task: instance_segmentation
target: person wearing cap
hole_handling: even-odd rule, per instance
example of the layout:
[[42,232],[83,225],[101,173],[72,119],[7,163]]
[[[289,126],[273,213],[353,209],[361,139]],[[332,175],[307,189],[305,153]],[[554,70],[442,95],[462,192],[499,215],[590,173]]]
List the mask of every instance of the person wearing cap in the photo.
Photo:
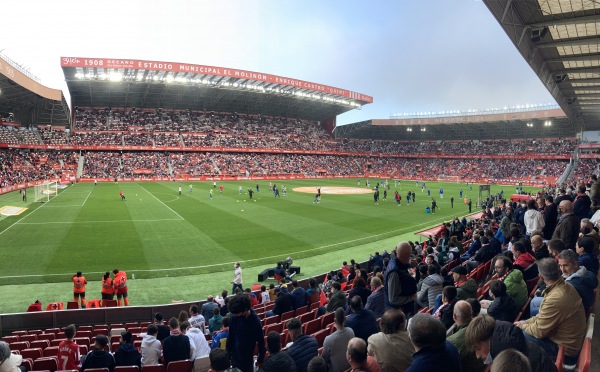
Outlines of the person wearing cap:
[[467,270],[465,266],[459,265],[452,269],[451,271],[455,284],[457,291],[456,301],[465,300],[469,298],[477,298],[477,292],[478,286],[476,281],[472,278],[467,279]]
[[93,348],[87,355],[83,363],[81,368],[81,372],[83,372],[87,369],[106,368],[111,372],[113,372],[116,364],[113,355],[109,352],[105,350],[108,344],[108,340],[107,336],[103,335],[97,335]]
[[120,347],[116,351],[114,355],[116,366],[130,366],[135,365],[141,368],[141,355],[139,351],[133,345],[133,336],[131,332],[122,332],[120,339]]
[[170,335],[170,331],[168,326],[164,324],[163,315],[160,311],[155,314],[155,324],[158,328],[158,332],[156,336],[157,339],[162,342],[165,339]]
[[20,367],[23,359],[21,355],[17,355],[12,353],[10,349],[9,344],[3,341],[0,341],[0,372],[24,372],[26,371],[24,367]]

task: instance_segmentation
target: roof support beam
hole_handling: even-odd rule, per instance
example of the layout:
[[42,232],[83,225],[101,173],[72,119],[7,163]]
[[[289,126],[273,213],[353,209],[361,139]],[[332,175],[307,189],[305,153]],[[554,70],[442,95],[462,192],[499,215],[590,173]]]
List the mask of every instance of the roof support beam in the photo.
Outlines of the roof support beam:
[[591,23],[595,23],[600,22],[600,14],[596,14],[594,15],[586,16],[571,18],[566,18],[548,21],[544,22],[534,23],[527,25],[525,25],[531,28],[538,28],[562,25],[571,25]]
[[[600,58],[600,53],[594,53],[596,54],[591,54],[572,56],[561,57],[557,58],[549,59],[545,62],[575,62],[584,61],[599,60]],[[598,70],[598,67],[595,68]]]
[[568,39],[561,39],[556,41],[535,45],[539,48],[551,48],[569,46],[585,45],[596,44],[600,43],[598,36],[592,36],[590,37],[581,38],[573,39],[574,38]]

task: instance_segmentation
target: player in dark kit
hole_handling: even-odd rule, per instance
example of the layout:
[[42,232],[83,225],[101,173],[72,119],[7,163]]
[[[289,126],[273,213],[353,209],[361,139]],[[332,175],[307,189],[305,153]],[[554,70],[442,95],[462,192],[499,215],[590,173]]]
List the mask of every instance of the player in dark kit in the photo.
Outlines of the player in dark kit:
[[432,198],[431,209],[432,214],[435,214],[436,209],[437,205],[437,204],[434,198]]
[[452,195],[450,199],[451,207],[452,208],[453,208],[454,198]]
[[252,200],[253,196],[253,191],[252,189],[248,189],[249,199]]
[[127,200],[126,199],[122,191],[122,189],[119,193],[120,196],[122,200],[123,201]]

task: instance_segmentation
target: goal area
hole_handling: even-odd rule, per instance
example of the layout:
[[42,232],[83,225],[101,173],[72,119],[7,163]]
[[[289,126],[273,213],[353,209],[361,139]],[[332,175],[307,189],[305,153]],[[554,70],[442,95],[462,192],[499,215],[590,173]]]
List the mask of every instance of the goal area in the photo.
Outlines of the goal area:
[[57,195],[57,181],[47,182],[37,185],[34,186],[34,202],[48,202],[49,200]]

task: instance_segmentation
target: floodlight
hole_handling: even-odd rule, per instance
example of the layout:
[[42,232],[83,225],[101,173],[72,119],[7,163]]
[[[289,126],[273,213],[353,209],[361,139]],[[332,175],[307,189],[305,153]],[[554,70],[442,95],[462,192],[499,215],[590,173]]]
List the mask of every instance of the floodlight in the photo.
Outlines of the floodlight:
[[79,79],[82,79],[84,77],[83,73],[79,73],[79,72],[75,74],[75,77]]
[[123,75],[121,73],[117,72],[114,72],[109,75],[109,79],[112,81],[121,81],[123,79]]
[[175,79],[172,75],[168,75],[166,78],[166,82],[168,83],[172,83]]
[[139,81],[143,80],[143,74],[138,74],[137,76],[137,80]]

